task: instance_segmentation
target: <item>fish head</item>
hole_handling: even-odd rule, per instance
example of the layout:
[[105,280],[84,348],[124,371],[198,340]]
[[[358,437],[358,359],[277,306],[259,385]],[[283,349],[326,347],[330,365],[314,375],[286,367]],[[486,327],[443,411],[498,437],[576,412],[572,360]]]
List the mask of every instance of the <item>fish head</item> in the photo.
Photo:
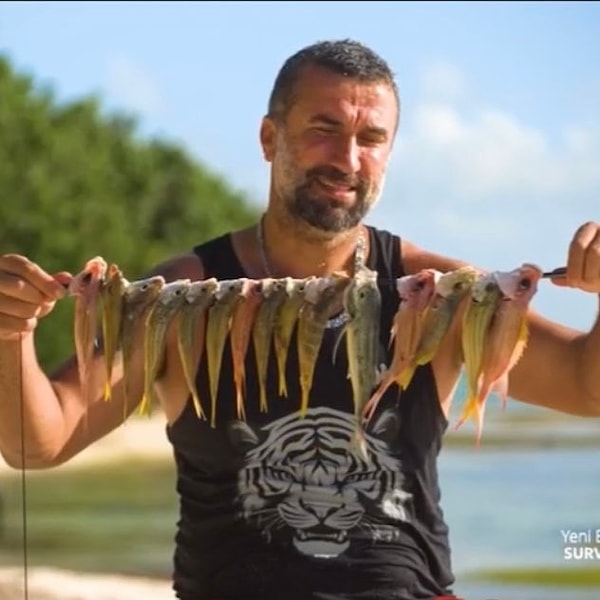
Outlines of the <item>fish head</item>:
[[314,276],[309,276],[309,277],[298,279],[292,279],[292,288],[289,296],[295,296],[299,295],[304,294],[308,282],[317,278]]
[[377,273],[373,271],[369,273],[363,271],[357,273],[350,281],[344,291],[344,303],[346,311],[353,317],[359,314],[370,314],[380,306],[381,298],[377,280]]
[[203,280],[192,281],[185,292],[185,298],[188,304],[194,304],[201,301],[208,296],[214,295],[218,287],[218,280],[213,277]]
[[271,277],[265,277],[265,278],[258,280],[259,285],[258,290],[263,298],[269,298],[275,289],[275,285],[276,279]]
[[188,279],[177,279],[165,284],[161,290],[157,298],[157,302],[166,306],[170,306],[173,304],[181,304],[185,299],[186,294],[190,286],[191,281]]
[[257,286],[260,285],[258,280],[248,278],[244,278],[243,286],[240,292],[240,295],[247,298],[255,293]]
[[304,292],[305,300],[313,304],[317,303],[320,296],[323,292],[333,284],[333,279],[330,277],[314,277],[305,282]]
[[471,295],[472,301],[479,303],[486,302],[501,295],[501,290],[496,279],[496,273],[492,272],[488,272],[480,274],[473,284],[471,290]]
[[96,256],[86,262],[84,267],[71,281],[68,287],[68,293],[74,296],[78,295],[82,296],[95,295],[99,290],[104,281],[107,270],[107,264],[102,257]]
[[215,293],[215,297],[218,302],[229,297],[232,297],[237,295],[241,295],[241,293],[245,284],[246,278],[236,278],[238,279],[221,280]]
[[463,266],[455,270],[444,273],[438,278],[435,287],[435,291],[436,295],[446,298],[462,297],[466,295],[473,285],[479,274],[475,268],[470,266]]
[[495,277],[499,287],[506,298],[516,302],[523,307],[527,306],[537,291],[537,285],[543,273],[542,269],[537,265],[530,263],[524,263],[519,267],[507,272],[496,272]]
[[166,283],[164,277],[160,275],[156,275],[131,282],[126,288],[124,294],[124,298],[128,306],[132,306],[149,303],[155,300]]
[[108,297],[113,296],[121,296],[125,288],[129,285],[129,281],[124,277],[118,265],[111,263],[108,267],[102,288],[103,295]]
[[424,269],[415,274],[407,275],[397,279],[396,285],[401,301],[406,303],[406,305],[417,310],[423,310],[431,301],[435,292],[436,285],[442,273],[434,269]]

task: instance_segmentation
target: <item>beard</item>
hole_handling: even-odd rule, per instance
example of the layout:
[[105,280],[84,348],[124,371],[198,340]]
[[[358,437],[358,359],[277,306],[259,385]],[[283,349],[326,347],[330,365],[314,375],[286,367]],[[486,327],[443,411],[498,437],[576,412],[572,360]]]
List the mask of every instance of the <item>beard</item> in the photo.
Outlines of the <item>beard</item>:
[[[317,167],[307,172],[302,183],[295,188],[292,193],[288,195],[285,201],[288,212],[293,218],[298,219],[321,231],[329,233],[337,233],[349,230],[359,225],[368,212],[372,204],[371,198],[374,194],[369,192],[369,184],[363,179],[355,177],[350,177],[333,167]],[[315,185],[320,175],[332,181],[352,186],[354,189],[355,199],[352,204],[333,198],[328,198],[325,193],[315,191]]]

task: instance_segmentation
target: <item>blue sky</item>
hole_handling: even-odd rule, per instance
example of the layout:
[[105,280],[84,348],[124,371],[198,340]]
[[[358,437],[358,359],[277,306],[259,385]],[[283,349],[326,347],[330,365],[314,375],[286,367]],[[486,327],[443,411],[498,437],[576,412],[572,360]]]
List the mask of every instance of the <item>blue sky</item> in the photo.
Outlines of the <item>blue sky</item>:
[[[158,134],[185,144],[195,156],[264,206],[269,172],[258,147],[258,128],[276,72],[289,54],[317,39],[351,37],[369,44],[386,58],[397,75],[403,104],[401,125],[383,197],[368,220],[426,247],[493,269],[510,269],[527,260],[548,268],[564,264],[568,244],[578,224],[600,218],[600,4],[589,2],[475,2],[352,2],[246,2],[88,2],[4,2],[0,4],[0,51],[8,55],[17,67],[53,87],[59,100],[68,100],[94,92],[102,95],[106,108],[135,111],[143,134]],[[595,315],[596,298],[580,292],[555,288],[543,281],[532,305],[543,314],[571,326],[588,329]]]

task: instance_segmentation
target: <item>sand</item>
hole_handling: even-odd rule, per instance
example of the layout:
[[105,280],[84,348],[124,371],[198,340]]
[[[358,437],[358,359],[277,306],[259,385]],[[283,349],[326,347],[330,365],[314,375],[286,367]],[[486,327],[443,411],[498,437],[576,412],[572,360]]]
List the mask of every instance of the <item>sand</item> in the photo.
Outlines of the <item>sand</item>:
[[[29,568],[27,574],[27,596],[25,588],[24,567],[0,568],[0,600],[162,600],[175,598],[170,581],[160,581],[138,577],[127,577],[110,574],[104,575],[81,573],[47,567]],[[53,470],[76,469],[94,463],[114,460],[124,456],[150,456],[163,457],[171,455],[171,448],[165,436],[165,421],[163,415],[150,418],[132,418],[110,434],[101,439],[65,464],[57,467]],[[0,458],[0,475],[7,472],[9,468]]]

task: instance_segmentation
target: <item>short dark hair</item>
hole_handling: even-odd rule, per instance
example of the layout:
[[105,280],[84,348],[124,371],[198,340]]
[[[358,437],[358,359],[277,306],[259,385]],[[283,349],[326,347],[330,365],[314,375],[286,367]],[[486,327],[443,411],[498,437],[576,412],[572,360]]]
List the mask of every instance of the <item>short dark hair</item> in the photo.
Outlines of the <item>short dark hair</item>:
[[325,68],[335,73],[369,83],[386,82],[394,92],[399,110],[400,98],[394,75],[386,61],[374,51],[360,42],[349,39],[317,42],[301,49],[286,60],[277,75],[268,101],[268,113],[270,117],[284,116],[292,105],[294,87],[303,69],[307,66],[317,66]]

